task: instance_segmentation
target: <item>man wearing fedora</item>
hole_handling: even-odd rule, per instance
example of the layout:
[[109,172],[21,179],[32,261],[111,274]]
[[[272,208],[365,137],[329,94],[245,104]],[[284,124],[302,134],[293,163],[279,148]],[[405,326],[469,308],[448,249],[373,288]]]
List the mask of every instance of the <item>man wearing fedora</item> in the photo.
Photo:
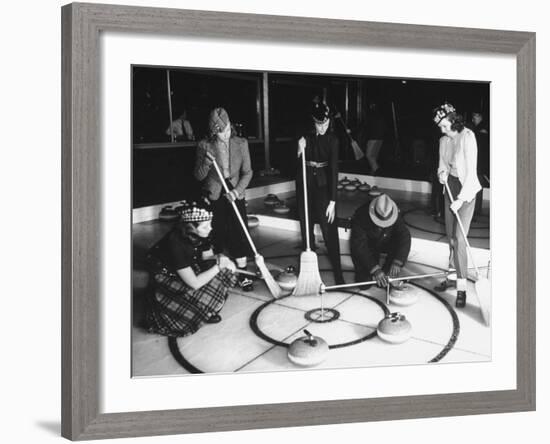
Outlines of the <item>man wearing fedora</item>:
[[376,281],[378,286],[385,287],[389,284],[388,278],[398,277],[402,268],[406,262],[411,248],[411,236],[395,202],[387,194],[382,194],[358,208],[352,218],[350,243],[351,247],[351,254],[356,274],[356,282],[362,282],[372,280]]

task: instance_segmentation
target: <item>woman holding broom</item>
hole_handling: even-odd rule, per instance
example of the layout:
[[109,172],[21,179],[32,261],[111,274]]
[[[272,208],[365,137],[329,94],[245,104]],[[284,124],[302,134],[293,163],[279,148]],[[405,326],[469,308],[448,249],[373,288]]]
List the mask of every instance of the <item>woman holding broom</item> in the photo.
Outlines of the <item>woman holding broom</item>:
[[298,157],[305,156],[308,221],[307,228],[306,224],[302,165],[299,168],[296,181],[297,200],[302,238],[305,251],[309,246],[305,244],[307,235],[311,243],[311,249],[315,250],[314,224],[319,223],[327,248],[336,284],[344,284],[341,265],[339,240],[336,219],[336,206],[338,171],[338,159],[339,145],[338,138],[332,133],[327,131],[330,123],[329,109],[326,104],[321,102],[313,104],[312,115],[314,128],[313,132],[300,138],[298,142]]
[[[439,148],[439,163],[438,174],[439,180],[445,187],[445,224],[450,250],[449,268],[455,268],[457,273],[457,292],[456,307],[463,308],[466,304],[466,288],[468,269],[468,247],[466,239],[474,211],[476,195],[481,188],[477,173],[477,147],[475,134],[465,126],[462,118],[451,104],[445,103],[434,110],[434,122],[439,128],[443,135],[440,139]],[[447,279],[434,289],[438,291],[445,291],[452,283]],[[464,235],[457,221],[458,216],[464,228]]]
[[[247,256],[253,254],[232,207],[234,201],[243,220],[247,220],[244,197],[245,191],[253,175],[247,139],[233,135],[231,125],[228,114],[224,108],[216,108],[210,113],[209,122],[210,137],[200,141],[198,145],[194,172],[196,179],[203,182],[203,191],[212,203],[213,216],[212,225],[212,234],[215,253],[223,253],[226,249],[230,256],[235,258],[238,268],[245,269],[247,264]],[[239,282],[242,289],[249,292],[253,289],[252,280],[244,276],[240,276]],[[219,177],[212,165],[215,159],[221,171],[229,192],[225,192]]]
[[225,303],[228,293],[228,289],[236,284],[235,265],[228,257],[221,255],[214,257],[209,240],[212,215],[206,203],[184,203],[180,220],[170,232],[149,251],[148,256],[153,285],[153,290],[150,296],[146,317],[149,331],[167,336],[176,337],[186,336],[195,333],[204,323],[217,323],[221,321],[219,313]]

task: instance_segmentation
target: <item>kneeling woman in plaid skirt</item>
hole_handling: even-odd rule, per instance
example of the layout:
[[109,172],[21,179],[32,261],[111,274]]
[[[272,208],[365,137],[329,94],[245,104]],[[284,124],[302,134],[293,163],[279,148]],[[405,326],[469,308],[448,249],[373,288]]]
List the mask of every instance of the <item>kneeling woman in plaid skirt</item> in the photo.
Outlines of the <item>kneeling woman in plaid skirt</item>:
[[167,336],[178,337],[194,334],[204,323],[218,323],[221,319],[219,313],[223,306],[228,294],[228,288],[236,284],[235,265],[227,256],[219,255],[217,258],[213,255],[209,239],[212,215],[207,205],[194,203],[186,204],[181,212],[181,219],[172,230],[149,251],[149,260],[152,267],[151,271],[154,288],[151,294],[147,315],[149,331]]

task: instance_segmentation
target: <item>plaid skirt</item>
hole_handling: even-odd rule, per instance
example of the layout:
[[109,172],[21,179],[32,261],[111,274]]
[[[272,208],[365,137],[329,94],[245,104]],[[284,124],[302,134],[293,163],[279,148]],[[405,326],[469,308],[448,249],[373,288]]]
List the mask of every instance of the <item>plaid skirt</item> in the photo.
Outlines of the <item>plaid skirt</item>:
[[180,337],[193,334],[207,321],[209,317],[221,310],[227,298],[229,287],[236,285],[237,277],[229,270],[225,269],[220,272],[209,282],[198,289],[194,290],[186,284],[177,274],[166,272],[159,272],[153,273],[154,289],[150,296],[150,301],[147,313],[149,331],[171,337]]

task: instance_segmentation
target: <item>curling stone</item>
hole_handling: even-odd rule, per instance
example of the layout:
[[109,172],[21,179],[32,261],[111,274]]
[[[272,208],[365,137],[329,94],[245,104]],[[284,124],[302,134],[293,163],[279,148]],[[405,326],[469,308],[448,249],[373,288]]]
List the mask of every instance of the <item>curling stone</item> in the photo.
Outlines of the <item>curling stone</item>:
[[272,167],[266,171],[266,175],[269,176],[275,176],[280,174],[280,172],[279,170]]
[[304,329],[305,336],[299,338],[291,343],[288,349],[288,357],[290,361],[297,365],[305,367],[309,367],[318,365],[324,361],[328,353],[329,349],[327,342],[323,339],[313,335],[308,331]]
[[279,214],[286,214],[290,212],[290,209],[282,200],[275,205],[273,209],[274,211],[275,212]]
[[273,207],[279,203],[280,201],[276,195],[274,194],[268,194],[268,195],[264,200],[264,204],[269,207]]
[[372,186],[369,191],[369,195],[373,197],[376,197],[381,195],[382,193],[378,187],[376,186]]
[[357,189],[357,185],[352,182],[351,182],[343,187],[347,191],[356,191]]
[[178,219],[179,215],[178,211],[177,211],[173,208],[170,206],[166,206],[161,209],[161,210],[159,214],[159,219],[161,220],[168,221],[172,221]]
[[294,267],[289,265],[286,269],[277,276],[276,280],[279,285],[283,290],[287,291],[291,291],[295,288],[297,281],[297,275]]
[[184,208],[184,203],[182,202],[183,203],[179,203],[181,204],[173,208],[175,212],[179,214],[180,215]]
[[341,186],[345,186],[344,187],[350,183],[350,181],[347,177],[346,175],[344,178],[345,179],[340,180],[340,182],[339,183],[343,185]]
[[415,304],[418,300],[418,288],[410,284],[403,281],[399,281],[391,284],[392,288],[390,290],[390,303],[400,306],[407,306]]
[[358,188],[361,191],[366,192],[370,190],[370,185],[367,183],[365,182],[360,184]]
[[258,226],[259,224],[259,218],[256,216],[252,215],[248,215],[247,218],[247,224],[249,228],[253,228]]
[[402,343],[410,339],[412,332],[412,326],[402,313],[391,313],[381,320],[378,325],[377,332],[378,336],[383,340],[395,344]]

